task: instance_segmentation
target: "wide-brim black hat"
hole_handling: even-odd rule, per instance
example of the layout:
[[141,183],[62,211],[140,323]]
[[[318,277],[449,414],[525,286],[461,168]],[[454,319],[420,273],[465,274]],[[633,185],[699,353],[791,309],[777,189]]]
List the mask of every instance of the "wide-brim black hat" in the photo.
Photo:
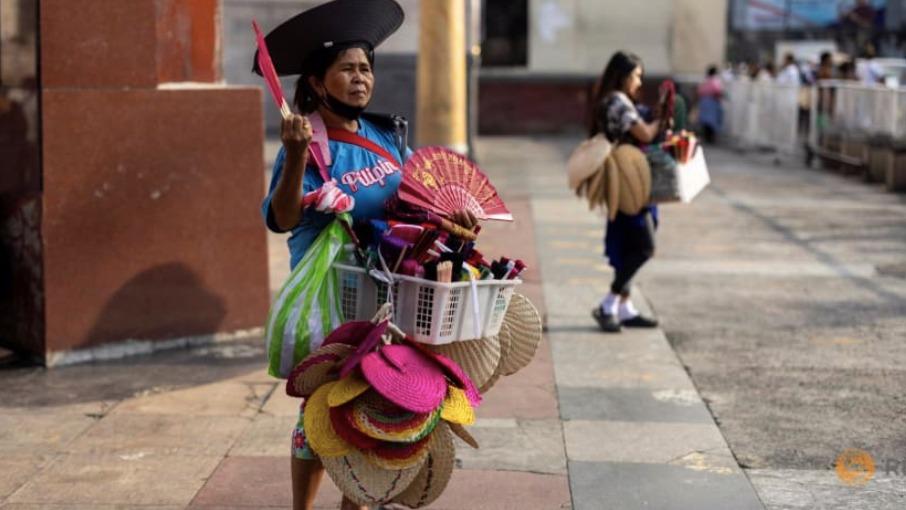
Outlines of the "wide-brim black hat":
[[[318,50],[348,43],[364,43],[370,45],[373,50],[400,27],[404,19],[403,8],[395,0],[334,0],[303,12],[286,21],[270,32],[265,38],[277,74],[281,76],[302,74],[306,60]],[[262,74],[258,66],[258,51],[254,58],[253,71],[258,74]]]

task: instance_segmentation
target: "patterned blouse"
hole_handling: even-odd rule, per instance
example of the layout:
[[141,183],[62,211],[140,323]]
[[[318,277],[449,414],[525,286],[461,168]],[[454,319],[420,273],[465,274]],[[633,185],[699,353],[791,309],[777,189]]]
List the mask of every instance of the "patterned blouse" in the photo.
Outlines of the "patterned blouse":
[[604,134],[611,142],[628,141],[632,140],[629,131],[634,124],[642,121],[641,115],[633,103],[625,93],[621,92],[615,92],[607,97],[602,103],[599,113],[599,126],[601,126]]

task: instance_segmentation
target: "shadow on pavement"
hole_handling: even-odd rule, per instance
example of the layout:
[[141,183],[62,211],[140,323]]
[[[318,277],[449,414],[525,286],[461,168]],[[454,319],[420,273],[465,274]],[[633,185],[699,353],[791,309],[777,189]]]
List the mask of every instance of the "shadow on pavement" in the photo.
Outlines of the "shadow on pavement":
[[[0,407],[39,407],[124,399],[143,393],[170,390],[211,383],[262,370],[266,363],[263,338],[254,338],[249,340],[167,350],[115,360],[46,369],[9,356],[0,360]],[[217,332],[227,312],[222,299],[208,290],[195,274],[184,265],[173,263],[153,267],[135,276],[112,295],[79,346],[95,346],[111,339],[146,338],[165,338],[202,336]]]
[[131,338],[144,339],[184,337],[203,335],[217,331],[225,316],[226,309],[222,299],[211,292],[190,268],[180,263],[168,263],[152,267],[134,276],[113,294],[102,309],[89,332],[78,347]]
[[144,393],[166,391],[207,384],[262,371],[266,364],[263,338],[254,338],[247,340],[215,344],[187,349],[176,349],[110,361],[47,369],[12,360],[0,365],[0,412],[7,407],[46,407],[101,401],[120,400]]

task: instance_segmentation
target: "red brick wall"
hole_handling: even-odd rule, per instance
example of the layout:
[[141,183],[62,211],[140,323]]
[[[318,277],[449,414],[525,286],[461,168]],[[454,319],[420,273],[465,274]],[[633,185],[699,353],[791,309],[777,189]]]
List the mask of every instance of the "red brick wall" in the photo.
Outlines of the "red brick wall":
[[[535,76],[527,73],[519,75],[484,75],[479,78],[479,134],[543,134],[585,132],[588,124],[589,104],[597,77],[581,77],[566,75]],[[646,77],[643,87],[643,102],[654,103],[657,99],[657,88],[663,77]]]
[[507,77],[501,78],[481,77],[479,81],[479,133],[484,134],[522,134],[567,132],[581,129],[585,122],[588,97],[593,83],[593,79],[542,79],[527,77],[522,79]]

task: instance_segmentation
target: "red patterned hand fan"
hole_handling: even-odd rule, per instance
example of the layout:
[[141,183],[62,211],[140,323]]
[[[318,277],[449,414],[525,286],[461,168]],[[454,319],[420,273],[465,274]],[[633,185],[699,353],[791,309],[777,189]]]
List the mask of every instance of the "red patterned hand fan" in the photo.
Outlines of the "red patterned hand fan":
[[480,170],[476,164],[458,153],[442,147],[425,147],[415,152],[406,162],[403,169],[403,180],[399,189],[399,195],[401,200],[411,205],[449,218],[455,212],[461,210],[470,210],[479,220],[491,220],[514,221],[511,214],[486,175]]

